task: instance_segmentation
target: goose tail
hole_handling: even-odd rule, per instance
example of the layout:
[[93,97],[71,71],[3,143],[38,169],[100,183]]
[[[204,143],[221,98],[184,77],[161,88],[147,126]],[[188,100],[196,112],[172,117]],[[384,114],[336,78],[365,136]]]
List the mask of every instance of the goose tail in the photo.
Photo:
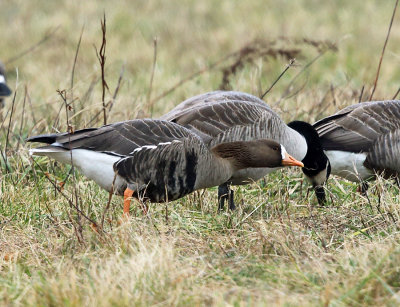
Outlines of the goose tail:
[[31,156],[35,155],[36,156],[51,156],[52,154],[64,152],[69,150],[64,148],[56,146],[53,146],[49,145],[51,146],[46,146],[35,148],[30,149],[29,151],[29,155]]

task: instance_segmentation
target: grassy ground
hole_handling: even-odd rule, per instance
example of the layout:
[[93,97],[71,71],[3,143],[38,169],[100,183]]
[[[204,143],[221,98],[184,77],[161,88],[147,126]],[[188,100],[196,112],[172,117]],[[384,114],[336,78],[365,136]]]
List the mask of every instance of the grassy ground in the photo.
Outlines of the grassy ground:
[[[73,128],[102,125],[102,116],[94,116],[102,109],[100,70],[94,46],[99,50],[101,41],[100,21],[105,11],[107,20],[106,103],[112,100],[113,106],[108,115],[109,122],[140,117],[159,116],[189,96],[221,88],[228,88],[259,94],[271,85],[293,56],[297,60],[265,99],[285,120],[300,119],[312,122],[358,100],[364,85],[363,99],[368,100],[395,1],[176,1],[29,1],[15,0],[0,3],[0,26],[2,30],[0,57],[7,64],[8,80],[17,95],[8,99],[1,126],[0,247],[0,305],[61,306],[196,305],[239,306],[277,305],[296,306],[331,306],[400,305],[399,188],[391,182],[380,179],[372,184],[368,198],[359,195],[354,184],[335,178],[329,181],[330,201],[325,208],[318,207],[315,197],[298,170],[280,171],[255,184],[236,188],[236,201],[241,206],[234,212],[216,213],[216,188],[199,192],[167,205],[151,205],[149,216],[143,216],[136,207],[129,222],[119,226],[118,222],[122,209],[122,200],[115,196],[105,216],[104,235],[97,234],[86,219],[71,205],[77,204],[87,217],[97,222],[101,220],[109,195],[78,174],[69,178],[62,195],[50,183],[63,180],[70,168],[41,157],[30,161],[24,140],[28,135],[67,130],[67,116],[62,98],[57,90],[65,91],[67,102],[73,107],[68,113],[68,121]],[[400,19],[396,17],[374,99],[392,98],[400,85]],[[150,82],[154,60],[154,38],[157,38],[156,61],[152,86]],[[73,76],[72,71],[80,34],[84,29]],[[120,88],[113,100],[121,70],[125,69]],[[33,50],[14,60],[15,56],[34,46]]]

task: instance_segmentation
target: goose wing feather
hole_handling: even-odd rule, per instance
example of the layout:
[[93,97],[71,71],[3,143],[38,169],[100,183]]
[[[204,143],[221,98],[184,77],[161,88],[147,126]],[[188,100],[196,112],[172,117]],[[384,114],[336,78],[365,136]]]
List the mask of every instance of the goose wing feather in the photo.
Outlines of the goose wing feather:
[[232,139],[230,132],[231,129],[241,129],[237,127],[254,126],[256,122],[263,118],[279,119],[281,121],[279,117],[275,112],[268,108],[254,104],[250,102],[229,100],[227,101],[221,102],[194,107],[181,112],[170,119],[170,120],[187,128],[202,138],[207,144],[219,135],[222,141],[226,141],[239,140],[237,139]]
[[400,173],[400,129],[395,130],[390,132],[379,137],[374,143],[367,156],[365,163],[367,167],[373,169],[378,172],[384,172],[385,176],[390,176],[394,175],[398,176]]
[[217,134],[210,142],[209,145],[212,146],[222,143],[227,142],[231,142],[240,140],[249,141],[258,139],[262,138],[275,140],[281,143],[285,143],[285,141],[291,139],[288,132],[292,129],[287,129],[287,127],[280,117],[276,116],[270,116],[270,113],[264,112],[254,116],[254,120],[247,123],[242,123],[242,125],[233,125],[221,133]]
[[378,137],[400,127],[400,101],[378,101],[374,102],[368,102],[350,106],[331,116],[316,122],[314,125],[321,138],[322,143],[325,150],[339,150],[353,152],[365,152],[370,148]]
[[43,135],[30,138],[26,141],[37,142],[51,143],[55,146],[67,149],[87,149],[99,152],[107,152],[122,156],[129,155],[136,148],[148,145],[154,145],[184,138],[198,138],[192,133],[183,127],[173,123],[159,120],[144,119],[142,120],[133,120],[121,122],[103,126],[99,128],[79,130],[72,134],[65,133],[49,135]]
[[214,91],[211,92],[195,96],[188,99],[181,103],[169,112],[162,116],[160,119],[172,121],[181,117],[185,114],[205,105],[211,105],[218,104],[222,102],[238,102],[236,103],[244,102],[254,104],[261,108],[272,111],[272,109],[262,100],[255,96],[246,93],[233,91]]

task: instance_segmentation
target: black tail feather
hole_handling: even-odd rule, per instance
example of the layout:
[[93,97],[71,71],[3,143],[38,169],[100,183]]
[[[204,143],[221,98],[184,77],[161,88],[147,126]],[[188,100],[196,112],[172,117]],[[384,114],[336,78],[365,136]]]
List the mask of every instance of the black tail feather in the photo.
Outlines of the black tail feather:
[[60,134],[47,134],[35,136],[30,137],[25,140],[28,142],[34,142],[50,144],[55,143],[58,136],[59,138]]

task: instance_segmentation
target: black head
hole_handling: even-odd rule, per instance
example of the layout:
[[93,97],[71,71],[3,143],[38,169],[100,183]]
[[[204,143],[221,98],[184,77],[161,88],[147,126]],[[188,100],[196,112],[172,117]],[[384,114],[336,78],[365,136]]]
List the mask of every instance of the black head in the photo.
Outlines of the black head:
[[11,91],[9,87],[7,86],[5,76],[5,71],[4,66],[0,61],[0,107],[1,109],[4,105],[4,97],[11,95]]
[[302,161],[304,164],[303,172],[308,178],[312,184],[315,189],[318,201],[321,205],[325,203],[325,194],[323,186],[327,180],[330,174],[331,169],[328,157],[324,153],[321,141],[317,132],[313,126],[308,123],[300,121],[294,121],[288,124],[288,126],[293,129],[300,133],[305,138],[307,145],[307,152],[305,156]]
[[0,97],[3,97],[10,96],[12,92],[11,91],[7,84],[4,82],[2,82],[2,75],[0,75]]

